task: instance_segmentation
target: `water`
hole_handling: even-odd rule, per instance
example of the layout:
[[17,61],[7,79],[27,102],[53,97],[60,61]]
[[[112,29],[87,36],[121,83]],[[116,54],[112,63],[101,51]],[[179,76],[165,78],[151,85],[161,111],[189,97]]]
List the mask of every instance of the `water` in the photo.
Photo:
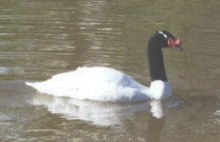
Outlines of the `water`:
[[[176,142],[218,142],[220,138],[220,125],[219,120],[220,100],[219,90],[220,78],[220,58],[219,54],[220,34],[219,26],[220,22],[220,4],[219,0],[183,1],[164,1],[124,0],[120,1],[114,0],[109,1],[103,0],[86,0],[74,1],[66,0],[62,1],[56,0],[43,1],[25,0],[0,0],[0,7],[0,135],[0,141],[72,141],[76,142],[93,141],[119,141]],[[184,51],[164,50],[165,64],[168,77],[173,89],[174,98],[153,107],[150,102],[142,104],[115,104],[91,102],[77,102],[68,98],[59,98],[36,93],[33,89],[26,87],[23,83],[27,80],[45,80],[55,74],[75,69],[79,66],[105,66],[115,68],[133,76],[138,81],[148,86],[150,82],[146,54],[146,43],[151,34],[160,29],[166,29],[183,40]],[[162,112],[157,114],[154,112]]]

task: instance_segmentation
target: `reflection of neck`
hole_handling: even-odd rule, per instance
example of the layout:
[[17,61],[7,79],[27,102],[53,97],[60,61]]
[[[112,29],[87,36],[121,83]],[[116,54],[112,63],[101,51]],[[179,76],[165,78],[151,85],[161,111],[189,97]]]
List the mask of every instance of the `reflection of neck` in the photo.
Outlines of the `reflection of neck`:
[[149,123],[148,130],[147,141],[152,142],[159,142],[160,140],[161,133],[162,131],[163,126],[164,128],[165,119],[164,117],[160,118],[161,119],[156,118],[151,115],[150,116],[149,121],[148,125]]
[[166,111],[168,111],[165,109],[167,109],[165,105],[164,106],[163,102],[159,101],[154,101],[150,102],[150,108],[151,106],[150,110],[151,112],[150,116],[149,121],[147,141],[152,142],[158,142],[160,141],[160,137],[162,130],[163,126],[164,127]]
[[162,104],[164,103],[160,101],[154,101],[150,102],[151,109],[150,109],[152,117],[154,117],[158,119],[160,119],[166,116],[167,111],[168,111],[165,105],[166,104]]
[[151,37],[148,43],[148,58],[150,71],[151,81],[158,80],[167,81],[167,79],[164,66],[163,54],[162,51],[161,36],[160,36],[157,34]]

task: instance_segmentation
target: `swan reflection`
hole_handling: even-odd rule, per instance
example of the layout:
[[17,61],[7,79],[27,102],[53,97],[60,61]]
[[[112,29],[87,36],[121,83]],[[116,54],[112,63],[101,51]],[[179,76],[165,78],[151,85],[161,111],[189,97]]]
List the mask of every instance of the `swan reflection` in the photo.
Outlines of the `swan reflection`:
[[66,118],[67,119],[78,119],[82,120],[89,121],[97,125],[105,126],[112,125],[122,124],[124,120],[130,117],[136,113],[139,112],[149,110],[152,112],[152,116],[158,119],[165,117],[169,105],[165,104],[167,105],[162,104],[162,102],[158,101],[147,103],[121,103],[123,104],[117,103],[109,103],[90,101],[86,101],[78,100],[70,98],[62,97],[58,97],[47,95],[42,94],[38,94],[34,96],[33,100],[33,104],[36,105],[42,105],[46,107],[51,113],[59,114]]
[[121,124],[123,120],[130,116],[136,112],[145,110],[149,107],[147,103],[132,103],[128,104],[106,103],[101,102],[76,100],[76,99],[61,97],[56,97],[48,95],[39,94],[34,96],[33,103],[35,105],[41,105],[46,106],[48,110],[52,113],[60,114],[66,118],[69,119],[78,119],[82,120],[89,121],[97,125],[101,125],[104,126]]

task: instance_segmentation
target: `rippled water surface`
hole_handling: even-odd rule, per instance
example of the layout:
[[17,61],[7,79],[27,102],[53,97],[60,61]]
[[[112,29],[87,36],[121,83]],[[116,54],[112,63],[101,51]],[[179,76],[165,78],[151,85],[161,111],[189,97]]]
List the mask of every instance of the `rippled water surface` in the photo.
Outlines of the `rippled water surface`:
[[[175,1],[167,0],[107,0],[46,0],[0,0],[0,141],[30,141],[84,142],[88,141],[125,142],[219,142],[220,138],[220,47],[220,1],[216,0],[190,0],[179,0]],[[69,98],[55,97],[39,94],[34,90],[24,85],[24,81],[31,80],[45,80],[55,74],[75,69],[79,66],[106,66],[120,70],[132,76],[140,82],[148,86],[150,81],[146,55],[147,40],[151,34],[160,29],[166,29],[182,39],[185,50],[181,52],[173,50],[164,50],[165,65],[168,77],[173,89],[173,98],[162,102],[155,102],[123,104],[106,103],[87,101],[77,101]]]

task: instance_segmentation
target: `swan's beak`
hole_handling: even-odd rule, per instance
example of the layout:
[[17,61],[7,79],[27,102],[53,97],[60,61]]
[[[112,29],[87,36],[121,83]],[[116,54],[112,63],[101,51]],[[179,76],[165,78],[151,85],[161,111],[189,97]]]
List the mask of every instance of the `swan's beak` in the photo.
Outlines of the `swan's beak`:
[[172,39],[173,38],[169,39],[168,40],[168,47],[169,47],[182,51],[183,49],[182,45],[181,47],[181,43],[182,43],[180,39],[174,39],[176,38]]
[[174,48],[180,51],[183,51],[184,48],[181,46],[175,46]]

